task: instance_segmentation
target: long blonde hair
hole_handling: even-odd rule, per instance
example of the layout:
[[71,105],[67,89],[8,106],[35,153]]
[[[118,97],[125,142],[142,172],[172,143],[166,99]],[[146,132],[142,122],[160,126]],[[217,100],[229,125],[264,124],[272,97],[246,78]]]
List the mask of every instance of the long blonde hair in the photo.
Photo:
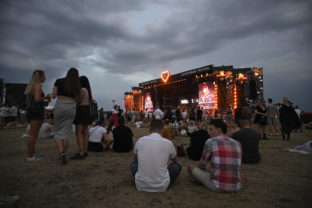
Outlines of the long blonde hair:
[[33,73],[29,83],[26,88],[24,94],[28,96],[31,94],[35,84],[37,83],[41,83],[42,81],[42,79],[44,75],[44,71],[42,70],[35,70]]

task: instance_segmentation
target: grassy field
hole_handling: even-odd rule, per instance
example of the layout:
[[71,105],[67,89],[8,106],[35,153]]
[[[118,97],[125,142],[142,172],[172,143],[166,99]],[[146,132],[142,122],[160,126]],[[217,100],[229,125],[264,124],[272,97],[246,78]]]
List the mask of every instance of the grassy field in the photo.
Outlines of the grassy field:
[[[138,192],[134,185],[134,181],[130,173],[129,166],[134,153],[115,153],[111,151],[100,153],[89,153],[89,157],[82,161],[69,161],[69,165],[61,166],[57,161],[57,150],[53,139],[37,140],[36,150],[44,154],[43,160],[36,162],[26,162],[26,140],[21,138],[25,129],[0,129],[0,194],[19,195],[20,200],[10,207],[27,207],[31,208],[40,207],[124,207],[180,207],[192,207],[196,208],[203,207],[228,207],[232,208],[237,207],[257,207],[262,208],[285,207],[310,208],[312,203],[312,155],[306,155],[285,151],[284,148],[290,148],[312,139],[312,130],[306,130],[302,133],[293,133],[290,141],[282,141],[281,137],[272,137],[267,141],[261,141],[260,150],[262,157],[261,163],[256,165],[247,165],[243,164],[242,169],[243,178],[241,191],[237,193],[215,193],[202,186],[194,184],[189,180],[186,166],[191,163],[198,164],[185,157],[179,158],[183,164],[182,172],[174,184],[166,193],[150,193]],[[142,136],[147,134],[147,129],[133,129],[135,136],[135,141]],[[70,143],[68,156],[74,154],[77,149],[74,135]],[[187,145],[190,139],[186,137],[175,137],[174,143]]]

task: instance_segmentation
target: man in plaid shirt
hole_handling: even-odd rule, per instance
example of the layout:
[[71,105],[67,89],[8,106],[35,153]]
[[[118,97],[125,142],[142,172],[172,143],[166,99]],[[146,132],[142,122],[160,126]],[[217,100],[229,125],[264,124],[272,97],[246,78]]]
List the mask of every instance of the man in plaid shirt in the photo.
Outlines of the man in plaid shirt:
[[[199,168],[192,164],[188,166],[188,170],[192,178],[199,182],[208,188],[214,191],[219,192],[233,192],[238,191],[241,187],[241,162],[242,154],[241,147],[240,143],[231,138],[230,138],[225,135],[227,128],[226,124],[220,119],[212,120],[208,126],[208,132],[211,137],[211,139],[206,140],[199,166]],[[210,171],[206,171],[206,166],[209,161],[211,162],[211,166]]]

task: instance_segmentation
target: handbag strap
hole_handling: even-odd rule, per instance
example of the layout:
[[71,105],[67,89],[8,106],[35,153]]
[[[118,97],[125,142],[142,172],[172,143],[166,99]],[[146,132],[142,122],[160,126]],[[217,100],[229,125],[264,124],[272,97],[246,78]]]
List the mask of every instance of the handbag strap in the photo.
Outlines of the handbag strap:
[[89,132],[89,138],[95,131],[96,130],[101,126],[98,126],[98,127],[94,129],[90,134]]

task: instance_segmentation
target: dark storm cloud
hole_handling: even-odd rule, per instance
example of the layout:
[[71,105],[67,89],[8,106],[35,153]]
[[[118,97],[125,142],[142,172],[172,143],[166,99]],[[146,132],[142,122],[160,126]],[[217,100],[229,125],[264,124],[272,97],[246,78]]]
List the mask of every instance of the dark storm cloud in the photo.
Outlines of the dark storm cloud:
[[[53,1],[1,1],[1,25],[2,27],[0,47],[1,53],[1,65],[7,65],[6,69],[12,67],[18,70],[22,70],[28,67],[32,68],[31,62],[47,69],[63,69],[65,65],[71,64],[75,65],[73,60],[77,57],[86,56],[93,48],[105,44],[105,41],[113,39],[129,39],[126,29],[122,22],[109,22],[104,19],[112,14],[116,15],[126,9],[128,11],[139,7],[134,5],[139,5],[137,1],[132,1],[131,4],[127,1],[122,4],[117,1],[88,1]],[[11,62],[12,57],[19,60],[16,64]],[[74,50],[74,54],[69,52]]]
[[[196,5],[193,1],[170,1],[168,6],[176,6],[174,11],[160,26],[148,25],[143,34],[137,35],[131,30],[131,26],[126,23],[128,12],[142,10],[142,1],[80,1],[1,1],[1,24],[3,29],[1,33],[1,43],[2,63],[8,56],[20,59],[22,64],[14,66],[18,69],[24,68],[25,64],[22,60],[42,66],[48,69],[63,69],[64,65],[75,65],[75,58],[91,55],[94,47],[104,51],[99,60],[93,61],[98,65],[112,71],[120,73],[126,68],[130,71],[141,70],[146,67],[161,63],[167,64],[174,60],[186,58],[210,52],[228,41],[242,38],[259,33],[280,32],[295,29],[302,35],[300,42],[310,41],[311,28],[310,24],[311,16],[311,5],[310,1],[250,1],[246,0],[234,1],[197,1]],[[165,1],[157,1],[161,4]]]
[[148,63],[152,65],[160,63],[169,62],[173,60],[187,58],[210,52],[228,42],[243,38],[257,34],[278,33],[286,33],[292,30],[296,30],[298,37],[294,37],[294,41],[304,46],[311,41],[311,20],[312,14],[309,12],[312,5],[310,1],[254,1],[243,0],[239,1],[224,1],[220,2],[212,1],[199,1],[195,4],[191,1],[185,1],[183,5],[177,5],[180,9],[169,17],[164,24],[159,27],[149,26],[144,36],[138,38],[132,42],[126,50],[120,50],[111,46],[111,53],[113,53],[112,67],[134,62],[133,58],[141,57],[139,59],[135,59],[134,68],[142,64]]

